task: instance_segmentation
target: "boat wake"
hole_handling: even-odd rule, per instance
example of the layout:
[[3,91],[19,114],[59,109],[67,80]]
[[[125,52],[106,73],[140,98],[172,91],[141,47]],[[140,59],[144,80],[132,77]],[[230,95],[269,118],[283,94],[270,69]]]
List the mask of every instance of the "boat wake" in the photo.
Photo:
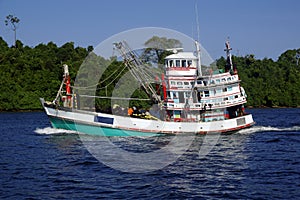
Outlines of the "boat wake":
[[[283,128],[267,126],[253,126],[253,127],[245,129],[240,130],[236,133],[239,134],[244,135],[251,134],[259,132],[287,132],[300,131],[300,126],[287,127]],[[35,133],[43,135],[65,134],[80,134],[79,132],[70,130],[59,129],[48,127],[44,127],[46,128],[36,128],[36,130],[34,130]]]
[[258,132],[285,132],[300,131],[300,126],[287,127],[283,128],[267,126],[253,126],[253,127],[246,129],[239,130],[237,133],[240,134],[250,134]]
[[45,135],[60,134],[76,134],[79,132],[69,130],[59,129],[48,127],[44,128],[36,128],[36,130],[34,132],[38,134]]

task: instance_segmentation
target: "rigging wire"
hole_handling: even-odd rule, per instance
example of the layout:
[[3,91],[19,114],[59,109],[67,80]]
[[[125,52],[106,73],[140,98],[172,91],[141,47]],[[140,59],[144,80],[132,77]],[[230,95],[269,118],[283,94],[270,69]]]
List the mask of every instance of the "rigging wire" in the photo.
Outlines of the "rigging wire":
[[[98,83],[97,84],[84,87],[71,86],[72,88],[77,89],[93,90],[95,90],[94,87],[95,87],[103,83],[113,76],[115,73],[119,71],[119,69],[116,70],[108,77]],[[123,68],[111,82],[104,87],[100,88],[96,88],[96,90],[98,90],[102,89],[113,83],[122,73],[127,67],[125,65]],[[92,89],[89,89],[90,88]]]
[[109,99],[124,100],[136,100],[145,101],[149,101],[152,99],[148,99],[134,98],[130,98],[116,97],[100,96],[84,95],[80,95],[80,97],[94,98],[103,99]]
[[106,86],[99,88],[96,88],[96,90],[100,90],[106,88],[107,88],[107,85],[108,86],[115,82],[115,81],[122,73],[126,68],[125,66],[119,73],[110,83],[106,84]]
[[116,48],[122,56],[125,64],[129,69],[130,72],[133,76],[141,85],[145,90],[145,92],[149,95],[153,94],[152,95],[152,97],[156,99],[159,103],[161,101],[159,97],[156,93],[149,80],[153,80],[152,76],[150,75],[153,73],[148,74],[148,72],[144,69],[143,64],[139,58],[139,57],[135,51],[133,51],[125,41],[120,41],[122,42],[116,43],[114,44]]

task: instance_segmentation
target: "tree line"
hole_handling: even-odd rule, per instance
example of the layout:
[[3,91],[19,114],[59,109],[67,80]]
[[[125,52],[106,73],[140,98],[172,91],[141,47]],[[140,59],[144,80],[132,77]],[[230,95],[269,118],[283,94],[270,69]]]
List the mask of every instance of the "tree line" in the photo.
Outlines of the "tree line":
[[[53,100],[56,94],[62,80],[62,65],[66,64],[70,66],[70,74],[73,84],[80,66],[84,65],[85,57],[95,57],[89,60],[90,64],[110,63],[108,68],[103,72],[98,84],[97,89],[99,95],[110,95],[115,86],[111,74],[119,72],[122,68],[122,62],[115,60],[107,60],[92,53],[94,47],[90,46],[86,48],[80,47],[75,47],[73,42],[68,42],[58,47],[53,41],[46,44],[40,44],[34,47],[25,46],[21,41],[17,40],[14,46],[10,47],[0,36],[0,111],[38,110],[42,108],[39,101],[39,97],[43,97],[47,100]],[[247,106],[260,107],[296,107],[300,106],[300,66],[297,66],[297,59],[295,56],[299,50],[288,50],[280,55],[277,61],[267,58],[261,59],[256,59],[254,55],[240,56],[233,56],[233,62],[236,66],[238,70],[242,85],[245,89],[248,96],[248,101]],[[110,105],[110,101],[106,99],[95,101],[99,109],[105,109]],[[222,57],[217,60],[217,68],[224,68],[226,64],[226,59]],[[132,97],[137,97],[146,98],[145,93],[141,90],[137,90]],[[96,70],[91,74],[87,74],[87,78],[101,72]],[[107,83],[113,83],[106,87]],[[159,56],[158,60],[163,60]],[[121,72],[125,74],[126,70]]]

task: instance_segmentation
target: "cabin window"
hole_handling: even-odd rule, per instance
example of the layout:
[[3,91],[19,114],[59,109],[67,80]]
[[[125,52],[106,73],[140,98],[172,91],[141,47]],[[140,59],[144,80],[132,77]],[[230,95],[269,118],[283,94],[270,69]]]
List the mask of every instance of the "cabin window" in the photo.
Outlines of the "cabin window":
[[205,97],[209,97],[209,91],[204,91]]
[[227,89],[227,91],[232,91],[232,86],[229,86]]
[[188,63],[188,67],[192,66],[192,60],[188,60],[187,63]]
[[184,85],[189,85],[189,82],[184,82]]
[[181,112],[182,111],[174,111],[174,115],[173,113],[174,117],[175,118],[180,118]]
[[220,79],[216,79],[216,84],[219,84],[220,83]]
[[202,85],[202,81],[199,80],[198,79],[197,84]]
[[213,80],[211,80],[211,84],[215,84],[215,81]]
[[231,81],[231,77],[230,77],[226,79],[228,80],[226,81]]
[[169,90],[167,93],[167,97],[170,98],[171,96]]
[[235,95],[235,98],[238,98],[238,95]]
[[225,96],[224,101],[228,101],[228,97],[226,97]]
[[175,81],[171,81],[171,85],[176,85]]
[[174,63],[173,60],[169,60],[169,65],[170,67],[174,67]]
[[182,82],[177,82],[177,85],[182,85]]
[[187,67],[187,63],[186,60],[182,60],[182,67]]
[[227,79],[223,78],[222,77],[221,82],[226,82],[226,80]]
[[178,96],[177,92],[173,92],[172,95],[173,93],[173,99],[178,97]]
[[176,67],[181,67],[180,60],[176,60]]

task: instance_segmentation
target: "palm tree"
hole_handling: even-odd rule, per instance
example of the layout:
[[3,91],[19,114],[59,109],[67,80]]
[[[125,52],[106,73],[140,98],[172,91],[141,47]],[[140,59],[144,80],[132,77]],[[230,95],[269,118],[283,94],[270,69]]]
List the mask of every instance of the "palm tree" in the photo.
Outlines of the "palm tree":
[[20,19],[12,15],[8,15],[7,17],[6,15],[5,25],[8,26],[10,24],[11,27],[14,32],[14,38],[15,48],[16,46],[16,39],[17,41],[16,36],[17,25],[20,21]]

